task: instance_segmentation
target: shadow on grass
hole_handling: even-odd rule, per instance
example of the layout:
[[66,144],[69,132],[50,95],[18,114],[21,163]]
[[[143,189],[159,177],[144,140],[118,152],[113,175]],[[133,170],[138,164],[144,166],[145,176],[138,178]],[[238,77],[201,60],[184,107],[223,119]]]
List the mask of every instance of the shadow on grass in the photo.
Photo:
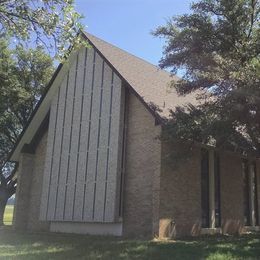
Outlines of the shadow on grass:
[[200,238],[174,241],[154,241],[132,240],[124,240],[111,237],[104,237],[62,234],[38,234],[20,233],[9,230],[0,230],[0,258],[3,259],[92,259],[257,259],[260,254],[260,234],[255,234],[245,235],[241,237],[204,237]]

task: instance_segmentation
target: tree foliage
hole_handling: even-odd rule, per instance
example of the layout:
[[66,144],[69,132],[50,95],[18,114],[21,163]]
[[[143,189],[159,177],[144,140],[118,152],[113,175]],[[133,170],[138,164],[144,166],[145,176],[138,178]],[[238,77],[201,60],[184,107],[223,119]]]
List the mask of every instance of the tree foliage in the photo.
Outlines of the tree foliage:
[[[45,86],[53,73],[52,58],[43,51],[47,50],[62,62],[64,61],[69,54],[70,46],[77,48],[81,43],[81,39],[77,36],[82,26],[80,23],[81,15],[76,12],[74,8],[74,0],[43,0],[39,1],[33,0],[0,0],[0,165],[1,169],[0,176],[0,225],[3,225],[3,213],[8,199],[15,193],[17,179],[15,175],[16,168],[14,168],[8,164],[4,164],[11,149],[14,145],[43,92]],[[8,49],[11,40],[13,49]],[[36,49],[29,48],[29,46],[37,46]]]
[[48,49],[52,52],[54,48],[58,57],[61,61],[67,54],[67,50],[69,46],[79,43],[79,40],[76,36],[82,27],[80,23],[81,15],[74,10],[74,0],[44,0],[40,1],[36,0],[0,0],[0,37],[13,37],[20,43],[26,43],[33,42],[39,45],[41,45]]
[[179,138],[185,140],[191,140],[206,144],[211,144],[221,148],[230,149],[259,156],[260,152],[260,22],[260,0],[202,0],[191,4],[191,13],[174,17],[165,25],[157,28],[153,35],[165,38],[166,43],[160,64],[161,68],[170,68],[173,74],[179,69],[183,69],[184,73],[182,80],[172,84],[180,95],[186,95],[192,92],[199,91],[197,106],[189,105],[185,107],[180,107],[171,112],[171,119],[166,130],[166,137],[170,139]]
[[1,39],[0,42],[0,165],[1,169],[0,176],[0,226],[3,225],[3,216],[6,204],[8,200],[16,191],[17,178],[16,173],[17,164],[14,168],[10,163],[5,163],[8,155],[16,142],[20,133],[27,123],[28,119],[44,91],[45,87],[49,80],[54,70],[53,65],[52,58],[44,51],[43,47],[25,49],[19,45],[12,49],[9,48],[9,41]]
[[6,158],[8,153],[13,146],[31,114],[43,92],[53,72],[52,60],[50,56],[44,52],[43,47],[37,47],[35,50],[30,48],[26,50],[20,46],[18,46],[14,49],[9,49],[7,40],[0,40],[0,77],[1,81],[0,88],[0,165],[2,165]]

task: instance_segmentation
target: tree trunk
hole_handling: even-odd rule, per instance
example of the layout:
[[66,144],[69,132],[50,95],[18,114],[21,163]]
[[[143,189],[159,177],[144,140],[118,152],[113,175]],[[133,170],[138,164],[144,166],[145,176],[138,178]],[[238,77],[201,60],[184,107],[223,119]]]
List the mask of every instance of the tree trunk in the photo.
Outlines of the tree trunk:
[[2,226],[4,225],[3,221],[4,215],[5,210],[8,199],[14,194],[15,194],[16,190],[17,178],[15,180],[14,178],[18,165],[17,163],[9,176],[7,177],[5,177],[1,171],[0,176],[0,226]]
[[5,209],[8,199],[9,199],[8,192],[7,190],[0,186],[0,226],[3,226],[4,225],[4,221],[3,223]]

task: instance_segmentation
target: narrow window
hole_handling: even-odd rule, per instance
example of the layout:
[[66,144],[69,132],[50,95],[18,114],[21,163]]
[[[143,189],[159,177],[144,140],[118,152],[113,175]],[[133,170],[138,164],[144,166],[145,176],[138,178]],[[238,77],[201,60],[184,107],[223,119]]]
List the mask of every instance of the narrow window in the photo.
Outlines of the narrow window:
[[202,227],[205,228],[209,227],[209,153],[206,149],[202,149],[201,152],[201,197],[202,223]]
[[244,216],[244,224],[247,226],[251,225],[250,224],[250,211],[249,194],[249,169],[248,162],[247,160],[243,160],[242,164],[243,188],[243,198]]
[[257,163],[253,163],[252,167],[253,169],[253,175],[252,177],[253,179],[252,185],[253,184],[252,190],[253,188],[253,192],[252,196],[253,195],[254,210],[253,214],[254,213],[253,217],[255,221],[255,225],[258,226],[259,224],[259,219],[258,204],[257,181],[256,164]]
[[220,161],[218,153],[212,150],[208,151],[207,149],[202,149],[201,152],[201,200],[202,228],[215,228],[221,226],[221,208],[220,187]]
[[119,217],[123,217],[123,193],[124,179],[125,167],[125,163],[126,145],[126,105],[125,103],[124,116],[124,124],[122,146],[122,151],[121,164],[120,181],[119,198]]
[[214,156],[214,177],[215,195],[215,227],[220,227],[221,225],[221,207],[220,190],[220,161],[219,156],[215,151]]
[[119,194],[119,218],[123,217],[123,201],[124,183],[125,168],[126,156],[126,139],[127,131],[128,113],[128,94],[127,90],[125,90],[124,97],[124,109],[122,121],[123,122],[122,127],[123,127],[122,136],[122,148],[121,167],[120,185]]

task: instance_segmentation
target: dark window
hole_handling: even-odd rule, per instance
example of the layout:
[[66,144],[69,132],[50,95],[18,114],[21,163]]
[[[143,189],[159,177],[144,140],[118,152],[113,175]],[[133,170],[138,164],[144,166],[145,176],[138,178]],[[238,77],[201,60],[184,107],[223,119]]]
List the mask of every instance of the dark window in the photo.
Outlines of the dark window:
[[119,217],[123,217],[123,200],[124,182],[125,165],[126,147],[126,141],[127,123],[127,112],[128,104],[127,100],[128,94],[129,93],[125,92],[125,96],[124,98],[125,102],[124,106],[123,125],[122,151],[121,164],[121,172],[120,181],[119,206]]
[[253,163],[252,167],[253,167],[253,196],[254,206],[255,210],[254,214],[255,222],[256,225],[259,225],[258,204],[258,198],[257,194],[258,196],[257,189],[257,180],[256,167],[256,163]]
[[247,159],[242,162],[242,166],[243,182],[243,196],[244,214],[244,224],[248,226],[250,225],[250,211],[249,194],[249,167]]
[[206,228],[209,227],[209,153],[206,149],[202,149],[201,152],[201,197],[202,217],[202,227]]
[[221,225],[221,207],[220,190],[220,163],[219,156],[215,151],[214,156],[214,174],[215,192],[215,227],[220,227]]

